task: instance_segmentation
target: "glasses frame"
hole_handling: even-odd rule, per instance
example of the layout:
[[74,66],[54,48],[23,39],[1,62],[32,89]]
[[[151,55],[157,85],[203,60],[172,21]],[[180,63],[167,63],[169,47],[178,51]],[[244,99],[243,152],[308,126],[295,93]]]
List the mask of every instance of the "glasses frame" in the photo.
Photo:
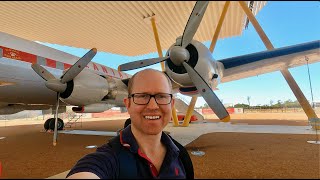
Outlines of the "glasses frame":
[[[150,101],[152,97],[154,98],[156,103],[159,105],[167,105],[171,103],[172,101],[172,99],[173,95],[169,93],[160,93],[152,95],[147,93],[132,93],[134,94],[130,94],[129,93],[128,98],[133,98],[133,102],[138,105],[147,105]],[[149,95],[149,99],[147,103],[143,104],[136,103],[134,99],[134,96],[138,94]],[[160,94],[170,95],[170,99],[169,103],[165,104],[159,104],[157,101],[156,96],[158,95],[162,95]]]

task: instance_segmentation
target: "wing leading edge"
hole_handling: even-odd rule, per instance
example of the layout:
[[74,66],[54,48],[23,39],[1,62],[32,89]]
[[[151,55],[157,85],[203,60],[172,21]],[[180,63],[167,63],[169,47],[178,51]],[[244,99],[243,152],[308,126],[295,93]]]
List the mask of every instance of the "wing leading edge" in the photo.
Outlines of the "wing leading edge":
[[236,80],[254,76],[262,74],[303,65],[307,63],[307,59],[309,64],[311,63],[320,62],[320,40],[310,42],[281,48],[268,51],[264,51],[256,53],[240,56],[219,60],[218,62],[222,63],[224,68],[223,75],[221,79],[221,83],[223,83]]

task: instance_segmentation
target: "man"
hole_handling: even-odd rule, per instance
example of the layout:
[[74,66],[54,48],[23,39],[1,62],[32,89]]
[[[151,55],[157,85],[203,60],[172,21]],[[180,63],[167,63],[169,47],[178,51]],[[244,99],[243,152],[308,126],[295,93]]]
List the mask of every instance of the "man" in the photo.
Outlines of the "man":
[[128,98],[124,98],[124,102],[130,115],[131,124],[121,131],[120,134],[108,143],[98,148],[96,152],[88,155],[79,160],[75,166],[71,170],[67,176],[69,178],[102,178],[106,179],[110,178],[114,179],[119,178],[186,178],[186,168],[180,157],[180,150],[169,136],[162,132],[165,127],[171,118],[171,112],[174,105],[174,100],[171,93],[172,89],[170,80],[165,74],[159,71],[151,69],[146,69],[137,73],[129,80],[128,87]]

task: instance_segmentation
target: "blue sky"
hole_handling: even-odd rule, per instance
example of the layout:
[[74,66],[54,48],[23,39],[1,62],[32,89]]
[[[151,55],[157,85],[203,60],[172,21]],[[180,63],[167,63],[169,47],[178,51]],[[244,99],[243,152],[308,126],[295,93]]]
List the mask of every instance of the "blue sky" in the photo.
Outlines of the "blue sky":
[[[278,1],[269,1],[263,9],[257,14],[256,18],[269,38],[275,48],[297,44],[316,40],[320,39],[320,1],[305,1],[307,2],[291,1],[282,2]],[[270,104],[270,99],[275,103],[279,100],[284,101],[290,99],[297,100],[280,72],[274,72],[253,77],[243,79],[218,85],[219,90],[215,92],[220,99],[225,103],[248,103],[247,97],[250,96],[250,105],[257,105]],[[216,60],[267,50],[250,22],[248,28],[244,30],[241,36],[223,39],[218,40],[214,51],[212,55]],[[131,57],[99,52],[92,61],[117,69],[118,65],[131,61],[154,57],[158,56],[156,52],[147,55]],[[308,100],[311,101],[311,91],[309,83],[308,70],[306,65],[289,69],[292,75]],[[314,102],[320,102],[320,62],[309,65],[313,95]],[[78,56],[82,56],[88,50],[64,46],[54,45],[43,43],[49,46]],[[196,106],[200,106],[205,102],[203,98],[199,96]],[[160,64],[149,66],[160,70]],[[204,43],[208,48],[210,45],[210,41]],[[129,74],[132,74],[138,70],[128,71]],[[188,96],[183,96],[185,99],[190,100]]]

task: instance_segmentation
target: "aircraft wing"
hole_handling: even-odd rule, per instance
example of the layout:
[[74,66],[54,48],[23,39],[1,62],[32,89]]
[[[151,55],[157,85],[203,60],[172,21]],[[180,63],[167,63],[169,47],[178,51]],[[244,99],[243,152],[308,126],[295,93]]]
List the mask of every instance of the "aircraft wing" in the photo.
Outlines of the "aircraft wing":
[[306,64],[308,59],[308,64],[314,63],[320,61],[320,40],[310,42],[296,45],[279,48],[273,50],[269,50],[256,53],[240,56],[218,60],[222,64],[224,68],[223,72],[223,76],[221,79],[221,83],[223,83],[236,80],[254,76],[267,73],[290,68]]
[[0,32],[0,46],[18,50],[24,52],[43,57],[48,58],[54,60],[58,60],[61,62],[66,62],[72,64],[76,62],[79,58],[80,57],[58,50],[50,47],[37,43],[36,42],[21,38],[17,36],[2,32]]

